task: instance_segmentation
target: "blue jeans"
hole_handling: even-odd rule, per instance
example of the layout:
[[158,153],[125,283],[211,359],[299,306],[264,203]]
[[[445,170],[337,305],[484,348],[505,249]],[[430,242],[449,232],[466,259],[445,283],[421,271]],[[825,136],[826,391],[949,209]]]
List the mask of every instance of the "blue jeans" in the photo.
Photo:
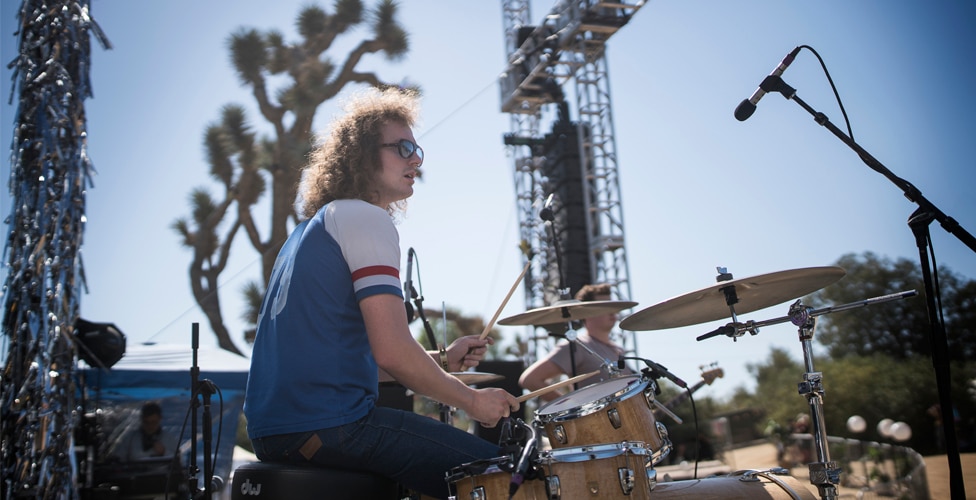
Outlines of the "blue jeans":
[[[498,445],[429,417],[392,408],[376,407],[372,412],[358,421],[338,427],[258,438],[252,441],[256,456],[262,461],[326,466],[369,471],[392,479],[411,490],[438,498],[447,498],[449,491],[445,473],[461,464],[502,455]],[[307,460],[299,450],[316,434],[323,444]]]

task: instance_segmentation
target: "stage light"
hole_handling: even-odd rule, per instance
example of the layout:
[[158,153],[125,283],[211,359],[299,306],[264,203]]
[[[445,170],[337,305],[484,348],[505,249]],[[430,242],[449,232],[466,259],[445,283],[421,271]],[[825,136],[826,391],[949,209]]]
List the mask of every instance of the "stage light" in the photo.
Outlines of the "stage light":
[[78,352],[79,358],[83,360],[91,367],[108,369],[115,365],[124,355],[126,347],[125,335],[112,323],[97,323],[78,318],[75,323],[75,336],[79,347]]

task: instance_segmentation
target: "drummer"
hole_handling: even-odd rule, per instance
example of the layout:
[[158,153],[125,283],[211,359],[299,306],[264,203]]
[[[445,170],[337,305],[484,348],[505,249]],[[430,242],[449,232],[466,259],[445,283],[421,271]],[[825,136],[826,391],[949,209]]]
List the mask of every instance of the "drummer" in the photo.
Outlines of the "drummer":
[[[580,382],[580,387],[598,382],[608,378],[607,370],[602,368],[608,361],[615,367],[618,358],[624,353],[624,349],[612,341],[610,335],[618,320],[617,312],[585,318],[581,320],[586,329],[578,333],[576,340],[590,349],[576,347],[575,352],[571,352],[572,344],[567,341],[559,342],[554,349],[527,368],[520,377],[519,384],[523,389],[534,391],[551,385],[563,376],[573,376],[594,371],[601,370],[601,373]],[[611,288],[609,284],[590,284],[582,287],[575,295],[576,300],[583,302],[611,300]],[[544,401],[552,401],[562,394],[558,391],[552,391],[539,396]],[[628,375],[634,372],[626,367],[618,373]],[[599,354],[603,359],[598,359],[589,350]],[[575,359],[575,371],[571,360]]]
[[345,114],[334,119],[324,142],[311,153],[300,183],[299,209],[304,219],[296,226],[278,254],[259,315],[244,404],[248,433],[259,460],[367,471],[390,478],[409,489],[431,497],[446,498],[449,494],[444,472],[460,464],[500,456],[499,446],[472,434],[415,413],[376,405],[380,380],[395,380],[413,391],[462,410],[486,427],[493,427],[520,407],[517,398],[500,388],[473,389],[449,373],[477,366],[491,341],[474,336],[462,337],[441,352],[426,352],[410,333],[399,280],[399,238],[394,221],[402,214],[425,157],[411,130],[419,115],[419,94],[392,87],[366,90],[351,96]]

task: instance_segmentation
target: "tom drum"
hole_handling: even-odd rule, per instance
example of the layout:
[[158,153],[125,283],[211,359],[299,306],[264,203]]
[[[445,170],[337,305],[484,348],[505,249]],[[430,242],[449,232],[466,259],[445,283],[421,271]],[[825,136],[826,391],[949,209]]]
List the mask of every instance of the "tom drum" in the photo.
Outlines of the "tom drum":
[[631,375],[607,380],[581,388],[557,399],[539,408],[536,413],[537,420],[542,424],[553,449],[582,446],[600,443],[617,443],[625,441],[644,442],[651,453],[651,462],[654,466],[667,456],[672,447],[666,427],[653,416],[656,382],[637,375]]

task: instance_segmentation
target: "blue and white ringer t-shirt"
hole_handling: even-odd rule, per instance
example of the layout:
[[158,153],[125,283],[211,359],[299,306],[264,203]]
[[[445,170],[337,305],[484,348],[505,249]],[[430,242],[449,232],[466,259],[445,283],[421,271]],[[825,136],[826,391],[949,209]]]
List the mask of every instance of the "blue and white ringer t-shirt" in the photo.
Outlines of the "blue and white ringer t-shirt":
[[400,249],[398,234],[388,211],[361,200],[337,200],[324,206],[311,218],[298,225],[279,252],[261,308],[252,354],[244,407],[250,438],[328,428],[357,421],[373,408],[378,394],[378,369],[370,348],[359,304],[363,298],[386,293],[403,297],[399,276]]

